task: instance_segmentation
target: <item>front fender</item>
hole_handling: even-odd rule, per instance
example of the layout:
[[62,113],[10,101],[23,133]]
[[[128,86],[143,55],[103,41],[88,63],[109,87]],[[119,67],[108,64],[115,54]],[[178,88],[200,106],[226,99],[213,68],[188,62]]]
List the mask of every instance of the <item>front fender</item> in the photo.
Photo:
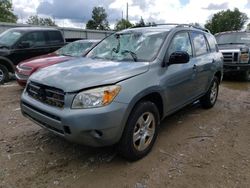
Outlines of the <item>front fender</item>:
[[121,138],[122,134],[127,123],[129,117],[137,103],[145,98],[149,95],[155,93],[159,94],[162,100],[163,104],[163,114],[165,114],[164,109],[165,103],[166,103],[163,96],[163,92],[161,88],[158,86],[151,86],[153,87],[146,88],[146,89],[141,91],[135,95],[132,99],[132,100],[129,101],[128,106],[123,118],[121,127],[122,127],[120,138]]

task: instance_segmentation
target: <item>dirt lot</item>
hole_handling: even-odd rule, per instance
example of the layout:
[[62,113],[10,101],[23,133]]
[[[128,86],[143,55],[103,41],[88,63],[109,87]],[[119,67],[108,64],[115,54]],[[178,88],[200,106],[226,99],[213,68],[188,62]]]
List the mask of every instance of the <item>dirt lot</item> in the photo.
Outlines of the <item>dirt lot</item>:
[[130,163],[116,155],[114,148],[90,148],[73,144],[40,128],[22,116],[19,107],[19,100],[22,90],[14,81],[0,87],[0,187],[72,187],[134,187],[138,188],[149,187],[207,187],[211,188],[224,187],[229,188],[234,187],[245,188],[250,187],[250,83],[227,81],[222,84],[216,106],[210,110],[205,110],[200,107],[198,102],[167,118],[162,122],[158,139],[151,153],[145,158],[137,162]]

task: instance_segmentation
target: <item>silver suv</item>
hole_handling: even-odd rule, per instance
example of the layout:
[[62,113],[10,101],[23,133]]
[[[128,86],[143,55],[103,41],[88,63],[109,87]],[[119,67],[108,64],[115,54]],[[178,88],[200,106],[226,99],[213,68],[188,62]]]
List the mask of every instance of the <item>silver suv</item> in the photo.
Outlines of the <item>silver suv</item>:
[[121,155],[130,160],[137,160],[148,154],[156,139],[159,125],[162,119],[196,100],[200,100],[202,106],[206,108],[212,108],[216,101],[223,72],[223,56],[218,50],[215,38],[208,31],[189,25],[170,25],[166,25],[128,29],[116,33],[106,38],[90,51],[86,57],[45,68],[32,75],[21,98],[21,108],[24,115],[39,125],[71,141],[92,146],[103,146],[116,144]]

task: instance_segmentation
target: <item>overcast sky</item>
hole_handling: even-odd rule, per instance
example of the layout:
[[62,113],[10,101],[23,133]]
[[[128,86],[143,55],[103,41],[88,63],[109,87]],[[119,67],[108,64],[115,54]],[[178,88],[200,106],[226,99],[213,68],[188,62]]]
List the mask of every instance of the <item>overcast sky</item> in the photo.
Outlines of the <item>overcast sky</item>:
[[129,2],[129,20],[134,23],[139,21],[141,15],[146,22],[153,21],[157,23],[192,23],[197,22],[204,25],[208,19],[215,13],[224,9],[230,9],[239,8],[240,11],[247,13],[250,19],[250,0],[177,0],[12,0],[15,14],[19,17],[18,22],[25,23],[27,19],[30,15],[49,16],[55,19],[56,23],[60,26],[77,27],[85,27],[85,23],[91,18],[91,13],[94,6],[103,6],[108,14],[108,20],[112,25],[122,17],[122,11],[125,18],[126,8],[126,3]]

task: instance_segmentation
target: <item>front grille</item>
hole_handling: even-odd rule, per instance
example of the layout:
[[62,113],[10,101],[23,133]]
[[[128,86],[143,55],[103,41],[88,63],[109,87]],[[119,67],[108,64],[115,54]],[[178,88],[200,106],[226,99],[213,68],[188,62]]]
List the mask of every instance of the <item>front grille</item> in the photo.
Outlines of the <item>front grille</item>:
[[227,63],[238,63],[239,59],[239,52],[222,52],[224,58],[224,62]]
[[19,73],[16,72],[15,75],[17,79],[22,80],[28,80],[29,77],[30,76]]
[[41,102],[55,107],[62,108],[64,107],[64,95],[65,95],[63,90],[52,87],[47,86],[33,82],[30,82],[28,85],[26,90],[29,96]]

